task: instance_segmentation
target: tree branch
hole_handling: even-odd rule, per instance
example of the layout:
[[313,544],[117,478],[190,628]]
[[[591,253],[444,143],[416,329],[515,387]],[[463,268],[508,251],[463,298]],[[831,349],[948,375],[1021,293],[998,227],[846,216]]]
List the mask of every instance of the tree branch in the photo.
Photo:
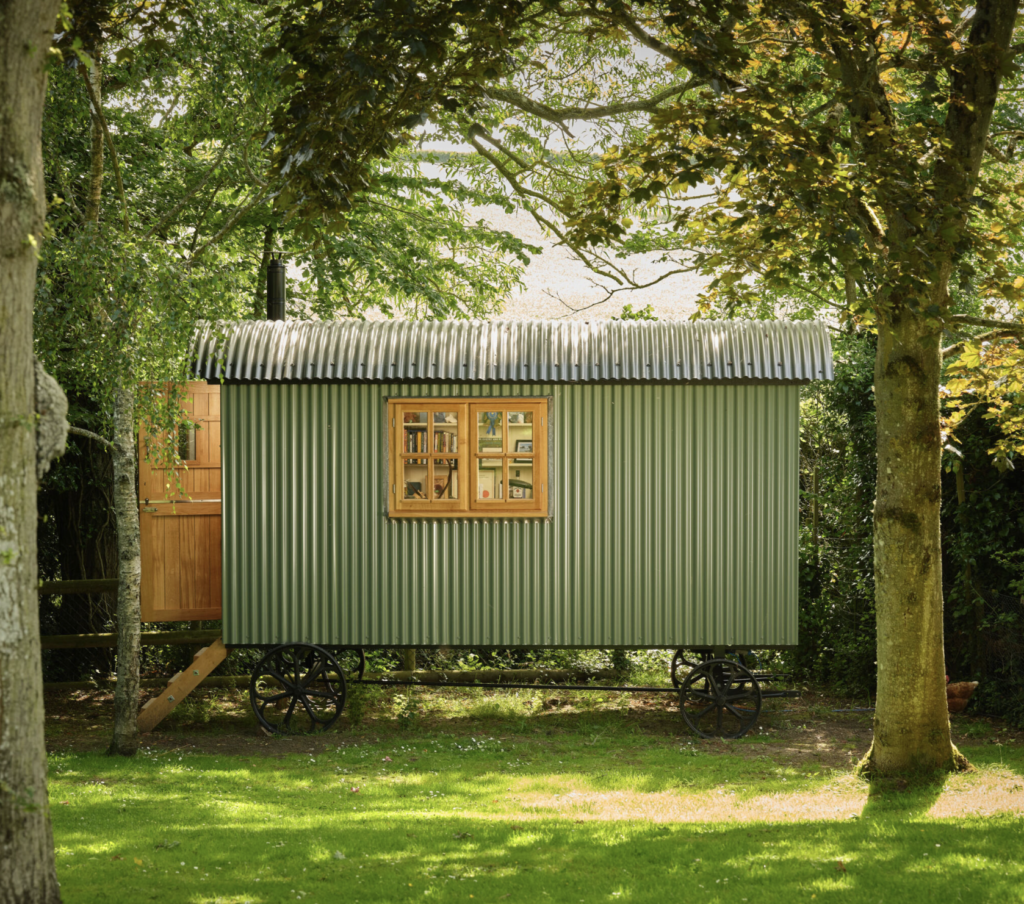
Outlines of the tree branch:
[[[600,269],[574,246],[557,226],[537,211],[532,204],[526,202],[525,207],[528,213],[543,227],[551,231],[565,247],[590,269],[599,275],[607,277],[619,284],[632,283],[624,271],[605,259],[594,254],[594,260],[600,260],[604,269]],[[505,179],[517,194],[524,198],[533,197],[559,211],[559,206],[544,195],[529,189],[522,185],[518,180],[496,156],[481,146],[478,133],[470,138],[471,143],[478,153],[492,165]]]
[[607,21],[617,24],[637,41],[643,45],[683,67],[694,75],[694,81],[701,84],[717,81],[723,89],[735,90],[743,85],[736,79],[709,67],[705,62],[696,60],[645,31],[639,23],[620,9],[607,17]]
[[995,319],[975,317],[968,315],[951,315],[944,318],[947,323],[951,323],[983,327],[1010,332],[1015,335],[1024,335],[1024,323],[1015,323],[1011,321],[1004,321]]
[[857,304],[858,296],[856,280],[849,266],[844,268],[844,288],[847,308],[851,310],[855,309]]
[[110,149],[119,197],[121,202],[125,233],[130,230],[124,188],[122,180],[118,155],[107,125],[98,96],[88,76],[88,71],[82,66],[81,71],[86,86],[93,112],[101,126],[107,144]]
[[63,197],[67,200],[72,210],[78,218],[79,222],[85,222],[85,217],[75,201],[73,190],[68,184],[62,167],[58,167],[57,177],[63,193]]
[[210,181],[227,152],[227,142],[220,149],[220,153],[207,171],[205,176],[185,192],[181,200],[176,204],[150,229],[141,237],[145,239],[152,239],[155,234],[171,224],[176,216],[180,213],[183,207],[196,196],[196,193],[203,190],[203,186]]
[[1005,164],[1011,163],[1010,158],[996,147],[995,143],[989,138],[986,142],[986,152],[999,162]]
[[254,183],[261,187],[266,187],[267,182],[257,177],[251,168],[248,156],[248,141],[244,141],[242,145],[242,158],[244,166],[248,174]]
[[672,46],[663,42],[656,37],[648,33],[634,20],[621,11],[609,16],[609,20],[618,24],[637,41],[644,46],[682,66],[689,70],[691,61],[682,53]]
[[211,247],[216,244],[233,229],[235,225],[261,201],[267,193],[269,186],[264,186],[250,202],[237,211],[213,237],[197,249],[192,255],[193,261]]
[[226,141],[219,154],[200,181],[190,189],[186,193],[176,205],[150,229],[146,232],[143,238],[148,239],[171,223],[192,197],[204,187],[212,176],[228,150],[228,145]]
[[180,89],[173,99],[170,105],[165,112],[162,113],[160,121],[157,125],[157,128],[161,128],[165,125],[169,118],[173,113],[177,106],[183,93],[183,89]]
[[1019,338],[1020,333],[1016,331],[1006,330],[994,330],[958,342],[941,350],[941,357],[945,359],[961,353],[969,342],[982,341],[989,341],[1002,338]]
[[114,444],[103,437],[91,431],[81,428],[69,425],[68,430],[69,433],[85,437],[101,444],[105,447],[112,451],[114,450]]
[[588,120],[614,116],[635,112],[654,112],[659,109],[659,104],[673,96],[684,93],[701,82],[696,79],[691,79],[686,82],[674,85],[645,100],[626,102],[593,107],[569,107],[556,109],[533,100],[514,90],[497,87],[487,88],[487,96],[509,104],[526,113],[536,116],[549,122],[560,124],[574,120]]
[[[526,197],[532,197],[550,205],[564,215],[567,213],[552,199],[523,185],[513,173],[491,152],[483,148],[478,139],[483,138],[502,150],[501,144],[478,128],[470,136],[470,142],[481,156],[490,162],[519,195]],[[555,231],[551,225],[546,223],[542,224]],[[515,156],[510,154],[511,159],[515,160]]]

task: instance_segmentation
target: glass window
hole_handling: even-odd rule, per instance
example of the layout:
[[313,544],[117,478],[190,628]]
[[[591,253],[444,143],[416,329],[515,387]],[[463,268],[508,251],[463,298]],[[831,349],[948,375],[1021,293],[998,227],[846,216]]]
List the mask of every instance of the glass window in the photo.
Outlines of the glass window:
[[389,511],[392,516],[451,517],[535,517],[547,514],[546,430],[548,400],[490,398],[486,399],[420,399],[390,400],[388,412],[391,441],[391,470]]
[[178,431],[178,457],[181,461],[188,462],[196,460],[196,425],[192,423],[179,424]]

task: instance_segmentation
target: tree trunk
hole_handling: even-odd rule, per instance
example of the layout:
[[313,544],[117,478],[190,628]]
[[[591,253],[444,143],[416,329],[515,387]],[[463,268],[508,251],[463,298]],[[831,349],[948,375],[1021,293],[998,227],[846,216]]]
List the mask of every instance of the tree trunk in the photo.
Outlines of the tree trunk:
[[911,770],[952,769],[963,763],[951,740],[944,679],[943,612],[939,508],[941,449],[939,429],[940,332],[904,309],[890,324],[880,324],[875,371],[878,475],[874,517],[878,682],[873,744],[864,765],[874,773],[889,774]]
[[[89,189],[86,205],[85,218],[87,222],[98,222],[100,213],[104,167],[104,134],[99,113],[90,102],[91,124],[91,159]],[[97,98],[101,98],[101,67],[98,55],[93,57],[93,65],[84,76],[92,86]]]
[[116,392],[114,412],[114,504],[117,522],[118,576],[117,628],[118,636],[114,734],[108,753],[132,756],[137,752],[139,741],[137,722],[139,703],[139,678],[141,647],[141,623],[140,600],[141,565],[139,513],[136,486],[136,448],[134,432],[134,394],[121,385]]
[[47,796],[37,590],[35,394],[32,319],[38,244],[42,241],[45,201],[41,148],[41,126],[46,87],[46,65],[58,7],[56,0],[8,0],[3,7],[0,35],[0,900],[7,904],[59,902]]
[[812,545],[815,569],[819,568],[820,562],[819,533],[819,475],[820,443],[815,450],[816,457],[814,462],[812,474]]

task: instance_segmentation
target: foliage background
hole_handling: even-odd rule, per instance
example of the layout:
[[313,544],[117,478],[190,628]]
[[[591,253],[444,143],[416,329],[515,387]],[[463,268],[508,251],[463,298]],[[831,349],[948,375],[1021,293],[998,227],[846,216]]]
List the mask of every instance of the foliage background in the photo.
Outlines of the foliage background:
[[[874,693],[876,669],[872,531],[875,476],[874,337],[845,334],[834,341],[836,381],[807,386],[802,400],[801,521],[801,645],[790,661],[799,678],[831,688],[835,693],[869,697]],[[980,685],[971,704],[972,711],[1005,717],[1024,726],[1024,474],[1013,451],[1005,460],[992,454],[1003,435],[998,420],[986,417],[984,406],[974,409],[957,429],[958,446],[947,445],[942,512],[946,669],[951,681],[979,680]],[[819,540],[816,555],[812,523],[814,466],[818,466]],[[966,501],[959,503],[956,469],[962,469]]]

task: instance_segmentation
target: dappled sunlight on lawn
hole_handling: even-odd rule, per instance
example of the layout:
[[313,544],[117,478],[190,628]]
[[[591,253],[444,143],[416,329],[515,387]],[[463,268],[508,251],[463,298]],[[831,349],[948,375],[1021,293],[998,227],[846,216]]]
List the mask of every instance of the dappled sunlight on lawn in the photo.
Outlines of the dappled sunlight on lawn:
[[946,782],[943,790],[928,811],[928,816],[935,818],[946,818],[962,816],[989,816],[997,814],[1011,814],[1024,815],[1024,779],[1008,767],[991,764],[966,775],[951,776]]
[[727,791],[638,793],[625,791],[596,793],[574,792],[553,797],[536,796],[524,804],[524,815],[550,816],[555,815],[584,820],[641,820],[660,823],[676,822],[683,823],[728,821],[777,823],[849,818],[859,816],[868,793],[866,787],[846,791],[777,793],[747,797]]
[[[774,792],[767,794],[748,794],[741,788],[683,792],[669,791],[647,793],[629,790],[598,792],[573,790],[562,794],[530,794],[522,797],[523,816],[539,818],[556,815],[581,820],[644,820],[654,822],[691,822],[790,823],[857,818],[864,812],[871,793],[868,784],[850,775],[834,779],[824,786],[811,791]],[[988,767],[973,774],[952,776],[947,779],[932,803],[920,808],[933,818],[1003,814],[1024,816],[1024,780],[1009,769]]]
[[894,904],[926,900],[1024,902],[1024,864],[1008,856],[1024,843],[1024,784],[1017,752],[1006,752],[1006,766],[990,754],[970,773],[923,783],[867,783],[847,771],[767,755],[743,756],[684,741],[650,743],[632,736],[589,744],[574,735],[562,740],[431,738],[374,741],[313,753],[258,757],[148,752],[132,761],[72,753],[51,756],[51,804],[59,875],[66,904],[108,904],[112,888],[124,902],[269,904],[303,900],[307,904],[421,902],[432,904],[510,904],[699,901],[703,904],[824,904],[827,897]]

